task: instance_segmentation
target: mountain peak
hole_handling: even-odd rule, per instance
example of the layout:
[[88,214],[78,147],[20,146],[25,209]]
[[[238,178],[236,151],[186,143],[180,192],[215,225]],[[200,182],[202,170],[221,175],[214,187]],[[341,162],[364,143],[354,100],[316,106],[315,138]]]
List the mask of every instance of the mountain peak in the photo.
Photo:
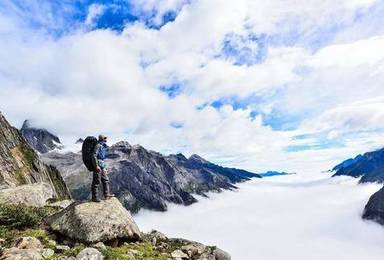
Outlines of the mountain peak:
[[116,143],[112,146],[117,147],[130,147],[132,146],[128,143],[130,142],[124,141],[120,141]]
[[30,120],[25,120],[20,130],[23,136],[32,147],[37,151],[41,153],[46,153],[55,149],[62,149],[63,147],[59,138],[55,135],[51,133],[47,130],[46,129],[36,128],[32,126]]
[[31,124],[29,120],[27,118],[26,121],[25,119],[21,128],[21,130],[31,128]]
[[192,154],[189,158],[188,160],[191,160],[196,162],[205,163],[211,163],[200,156],[196,154]]

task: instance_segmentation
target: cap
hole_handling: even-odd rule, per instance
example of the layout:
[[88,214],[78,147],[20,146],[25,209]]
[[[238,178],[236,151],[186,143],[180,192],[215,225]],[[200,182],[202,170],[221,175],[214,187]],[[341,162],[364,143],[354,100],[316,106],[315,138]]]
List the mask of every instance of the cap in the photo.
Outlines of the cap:
[[107,139],[107,136],[100,134],[98,138],[99,141],[103,141]]

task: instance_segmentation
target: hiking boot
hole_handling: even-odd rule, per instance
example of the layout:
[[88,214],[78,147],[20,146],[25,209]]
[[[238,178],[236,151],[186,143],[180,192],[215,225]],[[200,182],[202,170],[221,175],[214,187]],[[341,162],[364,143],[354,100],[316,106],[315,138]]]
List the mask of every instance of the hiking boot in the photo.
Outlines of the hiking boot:
[[98,203],[102,201],[101,200],[97,198],[92,198],[92,200],[90,201]]
[[105,196],[106,201],[107,200],[112,198],[116,196],[113,194],[108,194],[106,195]]

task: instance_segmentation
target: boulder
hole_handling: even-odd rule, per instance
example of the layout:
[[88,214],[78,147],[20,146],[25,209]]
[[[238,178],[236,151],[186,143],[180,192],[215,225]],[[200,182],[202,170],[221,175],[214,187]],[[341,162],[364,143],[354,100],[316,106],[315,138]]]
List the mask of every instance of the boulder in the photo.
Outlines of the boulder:
[[363,214],[363,219],[372,220],[382,225],[384,225],[384,187],[378,191],[371,196],[368,202],[365,207]]
[[19,238],[18,238],[13,242],[12,247],[13,247],[21,249],[39,249],[43,248],[43,246],[39,240],[37,238],[33,237],[21,237]]
[[141,236],[140,230],[129,213],[116,198],[113,198],[108,200],[104,200],[99,203],[94,202],[74,203],[68,207],[47,219],[46,223],[51,230],[74,241],[80,241],[86,243],[93,244],[99,242],[122,240],[123,241],[137,241]]
[[4,250],[3,254],[0,256],[0,260],[15,260],[19,259],[24,260],[24,259],[31,260],[38,260],[42,259],[42,253],[41,255],[42,249],[21,249],[13,247],[12,248]]
[[55,247],[55,251],[59,253],[62,253],[67,251],[70,250],[70,247],[66,245],[56,245]]
[[215,260],[231,260],[231,256],[226,252],[218,248],[217,248],[215,249],[214,249],[213,253],[215,257]]
[[67,208],[70,205],[76,201],[73,200],[60,200],[62,201],[53,202],[55,203],[50,203],[49,206],[53,207],[57,207],[61,209]]
[[104,243],[103,242],[99,242],[91,246],[94,248],[102,251],[107,249]]
[[53,252],[55,251],[49,248],[45,248],[47,249],[43,249],[42,252],[42,257],[45,258],[49,258],[53,256],[55,252]]
[[104,258],[104,257],[99,251],[94,248],[85,248],[76,256],[76,260],[103,260]]
[[176,250],[174,250],[171,254],[172,258],[176,260],[189,259],[189,256],[182,251],[178,249]]
[[25,204],[31,206],[38,207],[42,207],[47,205],[47,201],[54,198],[54,193],[50,185],[46,183],[38,183],[34,184],[29,184],[18,186],[14,188],[9,188],[0,190],[0,202],[14,204]]

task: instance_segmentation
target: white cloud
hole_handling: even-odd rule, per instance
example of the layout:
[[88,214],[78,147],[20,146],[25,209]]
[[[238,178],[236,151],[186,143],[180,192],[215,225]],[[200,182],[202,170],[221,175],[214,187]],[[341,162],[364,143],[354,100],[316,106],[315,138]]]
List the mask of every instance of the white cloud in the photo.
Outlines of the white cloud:
[[[159,30],[150,29],[141,23],[128,24],[121,34],[108,30],[78,31],[56,38],[23,26],[24,15],[11,16],[0,13],[0,29],[3,36],[0,45],[0,108],[13,124],[20,126],[25,117],[34,119],[36,123],[74,141],[80,136],[105,132],[117,139],[124,138],[133,143],[140,143],[151,149],[168,152],[199,153],[218,162],[251,170],[277,169],[295,171],[314,166],[326,169],[337,159],[352,156],[354,152],[377,147],[378,141],[370,142],[367,133],[358,136],[354,148],[347,139],[345,147],[290,153],[285,150],[290,145],[316,143],[316,139],[292,140],[292,136],[328,129],[330,139],[342,137],[352,123],[355,132],[365,125],[381,127],[381,102],[372,99],[384,95],[381,80],[384,74],[382,36],[378,35],[354,42],[332,44],[326,41],[327,46],[314,53],[300,41],[296,44],[268,43],[268,55],[262,63],[249,66],[238,66],[220,56],[224,37],[230,33],[245,36],[252,34],[267,34],[267,39],[286,36],[307,39],[326,37],[329,31],[323,32],[318,28],[340,21],[344,24],[352,23],[355,13],[376,4],[344,1],[296,1],[287,5],[286,1],[213,1],[195,1],[185,5],[185,1],[144,1],[141,10],[158,10],[159,15],[169,10],[178,10],[179,14],[174,22],[168,23]],[[277,130],[265,125],[265,115],[258,115],[253,121],[249,115],[255,107],[270,117],[277,113],[297,116],[299,128],[293,131]],[[253,94],[259,96],[263,101],[236,110],[228,105],[216,110],[209,106],[199,110],[195,108],[220,98],[231,96],[246,97]],[[175,82],[183,83],[183,93],[172,100],[158,90],[159,86]],[[103,6],[94,5],[89,8],[88,23],[102,13]],[[169,125],[174,121],[183,123],[184,128],[176,129]],[[381,133],[371,133],[372,139]],[[351,122],[351,113],[357,116]]]
[[324,48],[317,52],[309,62],[309,65],[316,67],[323,67],[340,66],[345,68],[363,66],[374,66],[378,64],[384,62],[384,51],[381,51],[384,44],[384,36],[379,36],[366,39],[347,44],[341,44],[333,45]]
[[250,260],[258,259],[269,260],[295,259],[302,260],[344,259],[348,255],[348,259],[355,260],[368,259],[372,260],[381,259],[384,252],[382,245],[384,234],[381,226],[372,222],[366,222],[361,219],[362,210],[370,195],[380,188],[379,184],[357,185],[357,180],[346,177],[329,178],[329,173],[315,174],[306,171],[307,174],[268,178],[240,184],[240,190],[236,192],[226,192],[219,194],[210,194],[210,198],[199,198],[199,202],[187,207],[171,205],[166,213],[142,211],[134,218],[141,229],[145,231],[156,229],[171,237],[181,237],[199,241],[209,245],[216,245],[230,253],[233,259]]
[[106,8],[106,6],[101,4],[93,4],[89,6],[88,11],[87,18],[86,16],[85,23],[87,25],[92,25],[97,18],[103,14]]

